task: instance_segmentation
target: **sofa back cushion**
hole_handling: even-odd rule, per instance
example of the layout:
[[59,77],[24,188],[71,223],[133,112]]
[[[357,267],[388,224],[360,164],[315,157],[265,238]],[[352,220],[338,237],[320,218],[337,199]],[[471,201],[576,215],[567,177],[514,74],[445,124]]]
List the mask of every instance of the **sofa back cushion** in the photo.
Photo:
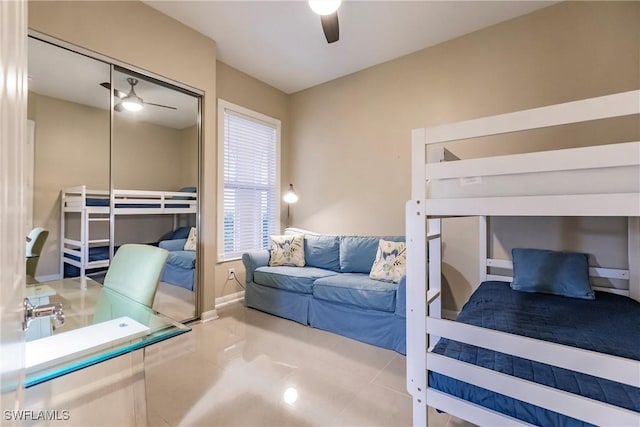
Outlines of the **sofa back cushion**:
[[379,244],[380,239],[403,242],[405,241],[405,236],[342,236],[340,243],[340,271],[344,273],[370,273],[373,264],[375,259]]
[[305,262],[307,266],[315,267],[340,272],[340,239],[338,236],[305,234],[304,241],[304,246]]

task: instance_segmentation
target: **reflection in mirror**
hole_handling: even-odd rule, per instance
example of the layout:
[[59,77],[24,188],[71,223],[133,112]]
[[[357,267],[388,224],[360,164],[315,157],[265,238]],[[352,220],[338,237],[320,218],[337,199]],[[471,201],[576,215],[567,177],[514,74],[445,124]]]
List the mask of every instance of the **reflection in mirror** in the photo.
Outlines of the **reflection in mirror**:
[[[110,97],[98,84],[110,77],[110,65],[33,38],[29,38],[28,53],[29,90],[28,95],[28,113],[30,136],[25,154],[26,185],[25,192],[27,211],[26,243],[28,282],[57,280],[64,276],[79,276],[78,264],[83,253],[79,243],[82,239],[82,209],[65,212],[61,207],[61,195],[66,189],[83,186],[108,192],[110,167]],[[25,334],[28,340],[52,334],[55,325],[48,319],[37,319]],[[93,240],[97,234],[108,238],[108,204],[101,216],[107,220],[92,222],[89,231]],[[33,305],[57,302],[57,295],[44,293],[30,298]],[[62,262],[65,256],[77,265]]]
[[158,245],[170,252],[153,304],[154,309],[177,320],[187,320],[195,317],[196,266],[198,158],[198,98],[179,89],[143,76],[118,68],[113,73],[114,110],[113,115],[112,178],[115,203],[113,211],[113,240],[115,248],[127,243],[140,243]]
[[48,317],[34,320],[26,333],[27,340],[58,334],[93,323],[94,297],[90,288],[100,286],[116,249],[126,243],[143,243],[163,247],[171,252],[153,304],[154,309],[177,320],[186,320],[196,317],[196,258],[199,161],[199,97],[137,74],[130,74],[114,66],[30,37],[29,42],[29,83],[28,116],[31,133],[25,157],[27,214],[25,236],[29,258],[24,261],[29,273],[27,294],[32,305],[60,304],[67,315],[63,326]]

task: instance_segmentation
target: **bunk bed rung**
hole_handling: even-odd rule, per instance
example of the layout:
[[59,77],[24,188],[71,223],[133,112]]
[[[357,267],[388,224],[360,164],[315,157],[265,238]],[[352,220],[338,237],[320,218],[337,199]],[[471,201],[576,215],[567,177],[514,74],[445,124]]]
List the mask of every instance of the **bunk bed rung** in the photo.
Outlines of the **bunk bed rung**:
[[516,427],[520,426],[525,427],[533,427],[533,425],[511,417],[491,410],[481,406],[448,394],[429,387],[427,395],[427,405],[433,407],[450,414],[456,416],[463,412],[466,419],[478,425],[487,425],[499,427]]
[[640,162],[640,142],[636,141],[602,146],[593,146],[577,148],[553,150],[551,157],[549,152],[538,152],[461,160],[439,163],[430,163],[427,168],[426,179],[454,179],[472,177],[488,177],[519,174],[552,172],[627,166],[637,166]]
[[103,243],[109,243],[110,241],[110,239],[96,239],[92,240],[88,240],[89,245],[90,244]]
[[97,268],[107,267],[110,265],[110,261],[107,259],[108,260],[91,261],[86,264],[86,268],[88,269]]
[[[589,267],[589,276],[594,277],[616,279],[629,280],[629,270],[621,269],[616,269],[597,267]],[[493,267],[511,270],[513,270],[513,263],[511,260],[495,259],[487,259],[486,263],[487,267]]]
[[78,268],[82,268],[82,264],[79,261],[65,257],[64,258],[64,263],[69,264]]
[[430,353],[426,359],[427,369],[467,383],[518,399],[525,402],[581,420],[599,425],[636,425],[640,415],[636,412],[625,409],[571,393],[515,377],[437,354]]
[[428,333],[437,335],[468,344],[550,365],[583,373],[640,388],[640,376],[631,374],[635,372],[640,373],[640,361],[625,358],[527,337],[452,321],[430,317],[427,317],[426,328]]
[[64,248],[63,252],[68,255],[76,256],[77,257],[81,257],[81,251],[67,248]]
[[548,195],[535,196],[493,197],[442,199],[429,199],[427,206],[427,215],[432,216],[569,216],[640,216],[640,193],[613,193],[609,194]]
[[81,247],[82,245],[80,241],[72,239],[64,239],[64,244],[72,245],[77,247]]
[[110,218],[89,218],[88,221],[93,222],[106,222],[110,221]]
[[598,97],[503,114],[433,127],[428,130],[426,144],[458,140],[540,128],[627,115],[640,113],[640,90],[631,91]]

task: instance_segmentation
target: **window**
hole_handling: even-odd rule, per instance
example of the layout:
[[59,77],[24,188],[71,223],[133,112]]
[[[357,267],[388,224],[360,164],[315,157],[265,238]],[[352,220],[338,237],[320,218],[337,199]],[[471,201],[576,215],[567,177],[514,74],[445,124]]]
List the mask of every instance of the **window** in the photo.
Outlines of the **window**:
[[220,214],[219,229],[222,233],[219,237],[219,262],[238,258],[246,251],[269,247],[269,235],[278,234],[279,228],[280,205],[279,200],[279,169],[280,121],[219,99],[218,111],[219,141],[223,141],[219,150],[219,180],[220,184],[219,199]]

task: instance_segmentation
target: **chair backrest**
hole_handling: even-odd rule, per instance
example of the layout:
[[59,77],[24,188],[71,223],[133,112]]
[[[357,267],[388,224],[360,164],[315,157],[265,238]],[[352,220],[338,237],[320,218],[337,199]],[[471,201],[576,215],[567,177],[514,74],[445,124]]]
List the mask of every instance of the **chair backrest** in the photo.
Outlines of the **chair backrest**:
[[124,295],[149,307],[152,306],[161,274],[168,256],[168,251],[154,246],[138,244],[125,244],[119,248],[112,260],[104,280],[104,287],[112,289]]
[[35,277],[35,275],[39,259],[41,253],[49,233],[49,231],[41,227],[37,227],[32,229],[27,238],[25,251],[26,261],[26,274],[31,277]]

